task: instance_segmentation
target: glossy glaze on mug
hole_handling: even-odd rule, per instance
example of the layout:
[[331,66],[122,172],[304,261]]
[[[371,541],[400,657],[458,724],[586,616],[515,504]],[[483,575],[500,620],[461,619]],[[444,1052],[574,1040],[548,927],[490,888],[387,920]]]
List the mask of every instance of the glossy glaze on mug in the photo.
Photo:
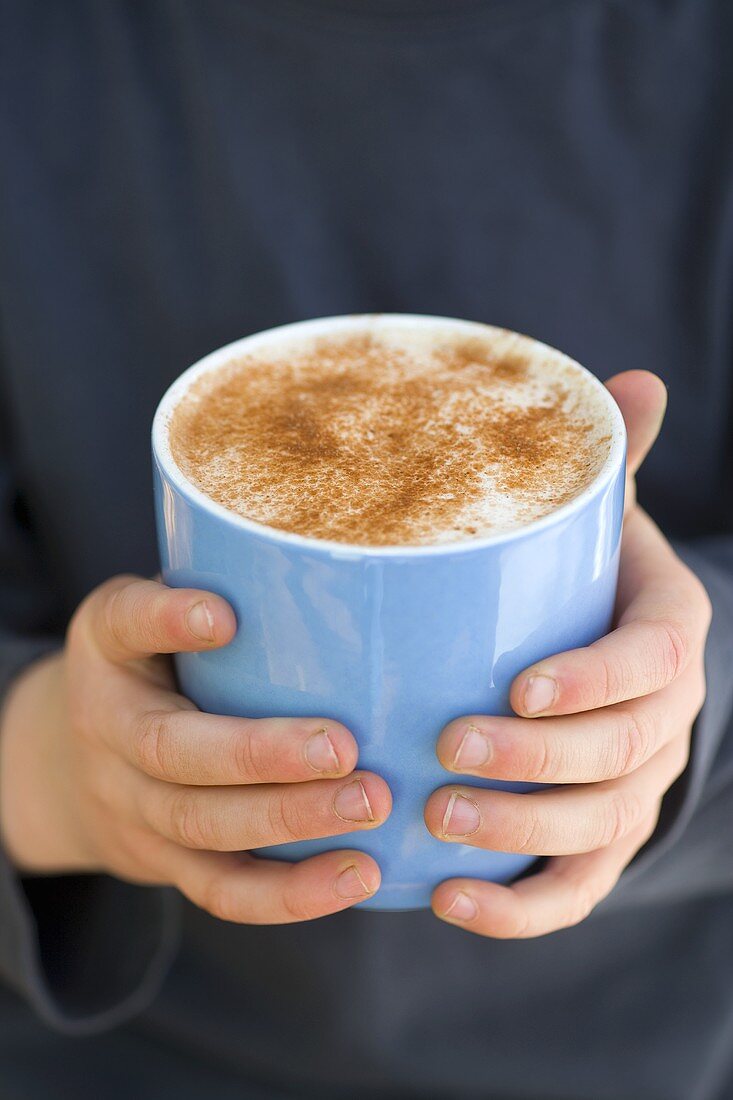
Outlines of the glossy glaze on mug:
[[[275,715],[330,716],[349,726],[359,742],[359,766],[380,773],[390,784],[395,805],[387,823],[374,830],[261,850],[271,858],[294,859],[336,848],[357,848],[371,853],[382,869],[382,887],[362,908],[407,909],[428,906],[432,889],[440,881],[459,874],[505,882],[530,866],[533,856],[486,851],[433,839],[423,822],[423,802],[434,789],[457,780],[436,761],[435,744],[443,724],[460,714],[510,714],[508,691],[515,674],[542,657],[595,640],[609,629],[615,595],[623,504],[625,439],[621,417],[609,395],[613,433],[610,455],[595,481],[569,504],[519,530],[465,542],[400,548],[354,547],[287,534],[244,519],[211,501],[186,480],[171,459],[165,435],[170,412],[194,377],[256,347],[293,337],[380,324],[380,318],[350,317],[306,322],[250,337],[208,356],[174,383],[159,406],[153,430],[156,510],[163,575],[166,584],[210,589],[230,600],[241,626],[229,647],[209,653],[176,655],[176,666],[182,690],[202,709],[216,713],[256,717]],[[478,336],[487,327],[435,317],[400,318]],[[532,786],[466,779],[469,785],[527,790]]]

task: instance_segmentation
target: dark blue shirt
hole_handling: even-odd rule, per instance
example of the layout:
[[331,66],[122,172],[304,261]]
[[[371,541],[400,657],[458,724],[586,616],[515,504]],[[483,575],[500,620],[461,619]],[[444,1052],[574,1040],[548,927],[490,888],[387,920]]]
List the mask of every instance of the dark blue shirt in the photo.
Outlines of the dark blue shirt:
[[526,943],[482,940],[438,922],[428,913],[391,915],[351,912],[297,927],[242,927],[218,923],[170,893],[101,876],[18,879],[7,863],[0,874],[0,1089],[3,1100],[316,1097],[514,1100],[729,1100],[733,1095],[733,534],[730,431],[733,396],[733,6],[726,0],[70,0],[0,0],[0,676],[5,682],[32,657],[60,643],[69,614],[90,588],[117,571],[155,572],[148,433],[155,403],[172,379],[203,353],[250,332],[301,318],[357,311],[406,311],[472,318],[518,329],[561,348],[604,377],[626,368],[650,368],[668,383],[671,401],[664,431],[640,478],[641,499],[704,581],[715,605],[708,657],[709,698],[696,728],[691,764],[666,798],[658,830],[607,901],[579,927]]

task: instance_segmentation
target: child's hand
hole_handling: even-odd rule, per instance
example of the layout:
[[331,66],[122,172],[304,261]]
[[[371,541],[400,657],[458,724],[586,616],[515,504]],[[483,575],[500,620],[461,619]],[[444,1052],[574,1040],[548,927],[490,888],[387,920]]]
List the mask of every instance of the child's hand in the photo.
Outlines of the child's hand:
[[237,627],[230,606],[218,596],[194,590],[177,590],[133,577],[118,577],[99,587],[82,603],[71,623],[64,653],[33,665],[15,684],[5,709],[0,740],[0,825],[7,850],[21,872],[104,871],[135,882],[174,884],[195,903],[220,918],[245,923],[278,923],[309,919],[344,909],[376,891],[381,877],[373,858],[359,851],[340,850],[293,864],[252,858],[245,851],[283,842],[329,836],[378,826],[390,813],[391,799],[386,782],[372,773],[354,772],[358,748],[349,730],[326,719],[241,719],[204,714],[174,690],[169,661],[155,654],[212,649],[229,643]]
[[615,631],[589,647],[551,657],[524,671],[513,683],[511,701],[518,718],[473,716],[452,721],[439,738],[438,756],[445,767],[455,772],[496,779],[561,784],[556,788],[523,795],[456,785],[436,791],[426,804],[426,823],[437,838],[495,850],[553,856],[544,869],[508,887],[460,877],[440,884],[432,898],[437,916],[482,935],[506,938],[536,936],[579,922],[608,894],[626,865],[654,831],[663,796],[687,765],[692,725],[705,696],[703,657],[711,613],[708,595],[650,519],[635,504],[633,476],[657,434],[666,399],[661,382],[645,372],[627,372],[608,383],[626,418],[629,438],[629,479]]

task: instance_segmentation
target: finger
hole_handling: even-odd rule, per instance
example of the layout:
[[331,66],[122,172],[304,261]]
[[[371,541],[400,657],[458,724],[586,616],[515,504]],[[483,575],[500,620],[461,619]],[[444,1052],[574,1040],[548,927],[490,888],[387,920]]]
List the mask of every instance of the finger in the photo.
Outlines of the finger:
[[650,519],[636,509],[624,532],[619,589],[620,618],[617,629],[586,647],[549,657],[522,672],[513,683],[509,699],[517,715],[532,716],[566,714],[595,709],[648,694],[665,687],[684,671],[693,653],[698,653],[710,620],[709,602],[699,581],[679,559]]
[[338,835],[356,830],[375,828],[385,820],[391,809],[391,795],[385,781],[372,773],[358,772],[344,781],[316,780],[305,784],[252,786],[247,788],[177,786],[146,779],[138,793],[138,809],[145,824],[159,834],[184,847],[217,851],[238,851],[303,840]]
[[452,772],[496,780],[547,783],[593,783],[616,778],[631,773],[651,758],[676,735],[678,725],[674,718],[689,713],[690,723],[701,705],[704,693],[704,679],[701,669],[688,672],[664,690],[636,701],[568,717],[529,719],[474,715],[454,720],[442,732],[437,745],[437,755],[443,767]]
[[629,775],[610,781],[586,785],[561,787],[524,794],[462,786],[443,788],[431,795],[425,806],[425,821],[431,833],[438,839],[491,850],[534,855],[563,855],[592,851],[612,844],[638,827],[654,804],[683,771],[687,757],[687,738],[679,736],[647,763]]
[[152,581],[129,576],[115,577],[95,590],[81,606],[75,617],[74,630],[83,632],[107,659],[114,662],[123,662],[147,657],[153,654],[208,650],[227,644],[237,631],[234,613],[225,600],[214,594],[193,589],[171,589]]
[[244,854],[228,854],[196,852],[170,845],[167,865],[179,890],[198,906],[219,919],[244,924],[281,924],[310,920],[346,909],[376,893],[380,884],[380,869],[371,857],[359,851],[343,850],[325,853],[298,863],[288,863],[254,858]]
[[630,476],[634,475],[650,450],[660,431],[667,406],[667,390],[662,380],[652,373],[644,370],[631,370],[619,374],[608,380],[606,385],[619,406],[625,422],[627,431],[627,470]]
[[625,867],[652,834],[658,817],[658,808],[647,820],[613,845],[586,854],[560,857],[550,860],[542,871],[508,886],[467,878],[456,878],[441,883],[432,895],[432,910],[440,919],[480,935],[502,939],[522,939],[544,935],[579,923],[612,891]]
[[106,723],[103,734],[109,745],[137,768],[154,778],[178,784],[207,785],[233,785],[305,782],[321,775],[339,776],[349,774],[357,763],[358,749],[353,735],[340,723],[320,718],[295,718],[249,719],[206,714],[192,708],[179,696],[155,692],[143,697],[135,696],[136,706],[117,714],[120,720]]

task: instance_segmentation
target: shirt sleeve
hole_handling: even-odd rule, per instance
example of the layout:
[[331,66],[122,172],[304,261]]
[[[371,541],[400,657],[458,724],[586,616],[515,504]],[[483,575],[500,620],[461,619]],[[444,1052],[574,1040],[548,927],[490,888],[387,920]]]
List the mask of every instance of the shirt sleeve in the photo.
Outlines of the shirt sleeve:
[[[158,990],[176,946],[178,895],[162,888],[137,886],[105,875],[85,875],[20,877],[0,848],[0,980],[24,997],[47,1023],[66,1033],[88,1034],[110,1026],[142,1009]],[[42,556],[10,463],[8,430],[0,422],[0,705],[14,677],[32,661],[62,646],[65,615],[56,597],[60,586]]]
[[733,536],[726,535],[673,544],[676,551],[703,583],[712,602],[713,616],[705,653],[707,697],[693,729],[690,759],[684,772],[666,794],[656,832],[624,873],[607,907],[643,902],[682,901],[699,895],[733,891]]

